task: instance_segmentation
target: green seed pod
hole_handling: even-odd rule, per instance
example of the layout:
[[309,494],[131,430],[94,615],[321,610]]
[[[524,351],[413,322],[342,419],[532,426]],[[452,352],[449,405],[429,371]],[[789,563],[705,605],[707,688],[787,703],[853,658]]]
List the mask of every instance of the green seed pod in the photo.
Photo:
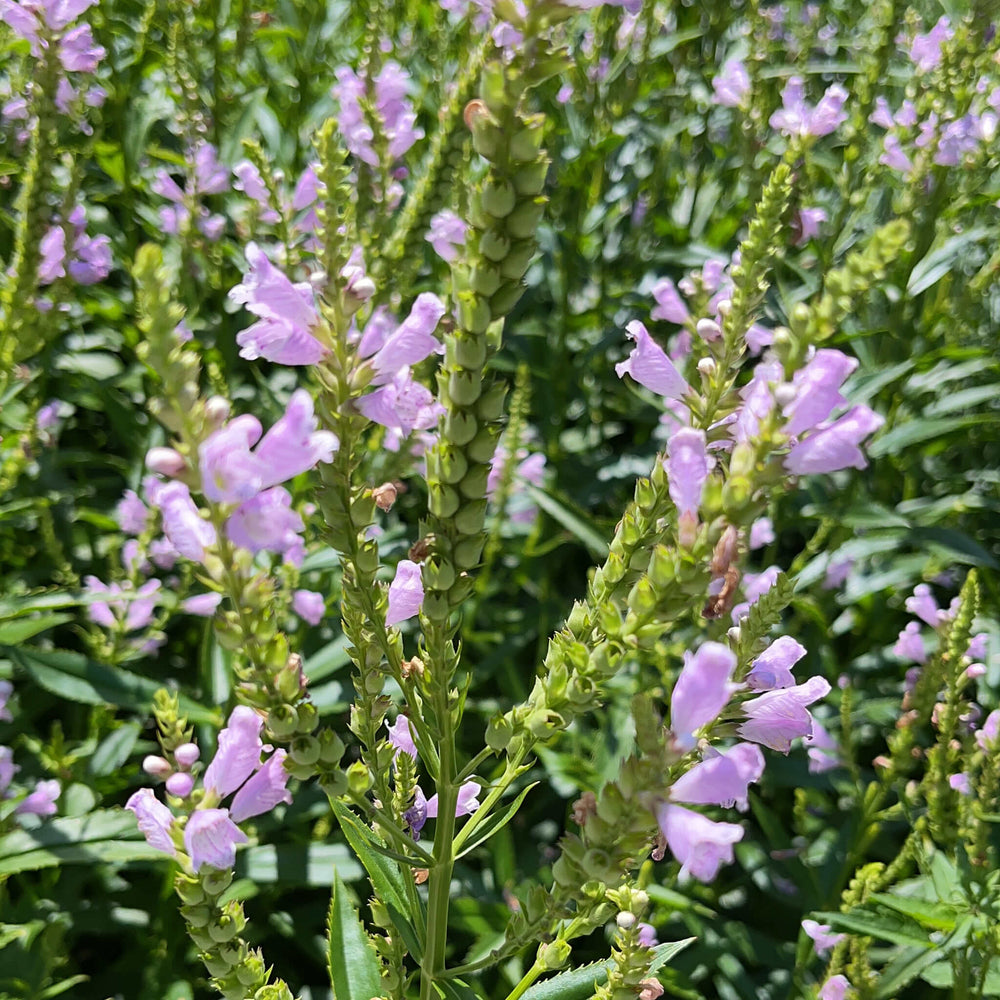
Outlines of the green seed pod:
[[513,183],[519,196],[533,198],[541,195],[544,188],[549,162],[544,158],[519,167],[513,177]]
[[432,514],[439,518],[450,518],[457,511],[460,501],[459,493],[451,487],[437,482],[431,482],[429,489],[429,507]]
[[535,253],[535,244],[533,239],[527,239],[513,244],[510,252],[501,264],[501,272],[504,278],[511,280],[518,280],[523,277]]
[[525,163],[534,161],[539,156],[544,135],[544,115],[538,114],[527,119],[524,126],[515,133],[510,143],[509,152],[512,159],[518,163]]
[[291,742],[289,750],[291,757],[295,763],[305,766],[314,765],[320,758],[320,741],[311,735],[299,735]]
[[470,288],[479,295],[488,297],[496,291],[502,280],[499,269],[480,261],[472,271],[470,282]]
[[473,407],[480,397],[482,389],[482,376],[480,371],[472,371],[460,370],[451,372],[448,384],[449,395],[452,401],[460,407]]
[[482,336],[488,328],[492,318],[492,313],[489,300],[470,292],[459,294],[458,301],[459,322],[463,330],[478,336]]
[[471,570],[479,565],[485,539],[480,535],[474,535],[463,539],[457,542],[454,548],[454,560],[458,568],[462,570]]
[[460,367],[471,370],[479,370],[484,366],[486,359],[486,343],[484,337],[455,336],[453,343],[453,350],[450,356]]
[[202,904],[193,906],[189,905],[180,907],[180,912],[185,921],[194,928],[204,928],[209,924],[212,914],[212,910],[208,905]]
[[491,299],[489,303],[493,319],[498,319],[509,314],[523,294],[524,286],[520,281],[510,281],[502,285]]
[[319,721],[318,711],[312,703],[306,702],[302,702],[296,708],[299,717],[298,730],[299,733],[310,733],[314,731]]
[[[475,436],[479,429],[479,425],[476,417],[466,411],[451,411],[446,416],[444,426],[444,434],[446,439],[459,446],[463,446],[469,443]],[[483,399],[480,399],[479,403],[481,407]]]
[[566,941],[560,939],[540,946],[538,952],[538,963],[548,971],[554,971],[563,968],[568,962],[571,952],[571,945]]
[[183,874],[179,874],[175,879],[174,888],[178,895],[185,904],[194,906],[205,901],[205,893],[199,881],[191,876]]
[[339,764],[345,749],[344,743],[332,729],[324,728],[320,733],[318,738],[320,743],[320,759],[324,764],[333,765]]
[[439,592],[428,590],[425,595],[422,607],[423,614],[433,621],[439,622],[447,619],[451,609],[447,597]]
[[504,382],[496,381],[484,389],[476,407],[476,414],[479,419],[486,422],[498,421],[503,415],[503,406],[508,387]]
[[482,428],[466,449],[466,453],[471,460],[480,463],[489,463],[492,459],[496,448],[496,444],[500,431],[498,427],[487,426]]
[[724,487],[722,500],[725,513],[739,524],[739,516],[750,501],[752,493],[752,485],[749,480],[744,477],[733,477],[727,481]]
[[457,512],[454,518],[454,525],[461,534],[472,535],[482,531],[485,520],[487,501],[483,499],[469,501]]
[[455,484],[461,482],[468,472],[468,463],[462,452],[455,447],[445,444],[440,448],[440,473],[442,481],[449,484]]
[[472,579],[466,573],[462,573],[448,592],[448,599],[452,606],[459,606],[468,598],[472,591],[473,585]]
[[367,767],[362,761],[356,761],[346,770],[348,785],[351,792],[356,795],[364,795],[371,786],[372,782],[371,776]]
[[224,914],[219,918],[219,922],[211,924],[207,929],[207,933],[215,943],[224,943],[232,940],[240,933],[236,923],[228,914]]
[[439,591],[447,591],[455,581],[455,570],[450,561],[443,559],[439,556],[435,556],[424,563],[423,578],[428,589]]
[[503,261],[511,250],[511,242],[504,230],[498,227],[494,227],[481,234],[479,242],[479,250],[484,257],[495,262]]
[[205,869],[200,875],[202,885],[206,894],[212,897],[218,897],[232,884],[233,874],[232,870],[217,870]]
[[[384,688],[385,681],[384,677],[379,671],[370,671],[364,675],[363,682],[364,692],[370,696],[376,696],[380,694]],[[381,651],[377,651],[377,659],[375,664],[369,664],[369,666],[376,666],[381,659]],[[311,763],[306,760],[299,763]]]
[[488,747],[498,753],[506,749],[513,735],[513,725],[507,717],[501,714],[497,714],[491,718],[486,732],[485,741]]
[[485,496],[490,467],[485,464],[477,464],[469,468],[459,484],[459,490],[463,497],[473,500],[477,500]]
[[508,181],[503,179],[487,180],[481,191],[481,203],[486,212],[496,219],[503,219],[511,213],[517,204],[517,197],[513,185]]
[[267,721],[267,728],[277,739],[287,739],[297,732],[299,723],[297,710],[292,706],[286,704],[277,706],[270,711]]
[[216,947],[216,943],[209,935],[207,930],[193,927],[188,924],[188,935],[194,944],[203,951],[208,952],[214,951]]
[[229,974],[233,966],[217,954],[206,952],[200,956],[206,969],[213,978],[221,978]]
[[508,217],[505,222],[506,229],[512,238],[519,239],[528,239],[534,236],[541,218],[544,213],[545,199],[539,197],[522,202]]
[[245,986],[250,986],[259,983],[266,978],[264,964],[258,956],[250,953],[246,958],[241,966],[236,969],[236,978]]
[[331,798],[337,798],[348,791],[348,780],[343,771],[337,770],[333,771],[320,773],[319,783],[322,790]]

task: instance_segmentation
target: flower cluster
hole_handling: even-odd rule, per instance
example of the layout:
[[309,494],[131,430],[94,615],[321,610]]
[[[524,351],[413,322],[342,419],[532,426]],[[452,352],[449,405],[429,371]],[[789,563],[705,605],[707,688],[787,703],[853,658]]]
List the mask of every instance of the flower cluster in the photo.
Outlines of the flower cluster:
[[[32,815],[40,817],[52,816],[57,812],[56,802],[61,792],[60,781],[53,779],[43,779],[36,782],[30,791],[13,785],[14,779],[20,768],[13,760],[13,750],[7,746],[0,746],[0,800],[20,799],[14,808],[14,816],[23,816]],[[12,716],[8,704],[13,692],[13,686],[10,681],[0,679],[0,721],[12,721]]]
[[152,191],[171,202],[160,209],[160,218],[164,231],[173,235],[179,235],[188,231],[192,217],[198,230],[210,241],[215,241],[221,236],[226,224],[225,216],[211,213],[200,201],[204,196],[222,193],[230,189],[229,171],[220,164],[215,147],[206,141],[200,141],[188,154],[190,172],[183,190],[166,169],[160,169],[152,182]]
[[[171,796],[193,807],[183,822],[147,788],[141,789],[130,797],[125,807],[134,813],[141,831],[151,846],[182,861],[181,844],[191,869],[196,873],[204,866],[225,870],[233,867],[237,845],[248,840],[237,824],[269,811],[281,802],[290,803],[292,798],[287,788],[288,773],[284,766],[286,753],[264,745],[260,737],[263,720],[255,711],[245,706],[233,709],[226,726],[219,733],[217,752],[202,776],[200,796],[195,794],[195,776],[192,771],[201,754],[194,744],[183,744],[174,751],[176,769],[163,757],[148,757],[143,765],[147,772],[166,779],[166,789]],[[236,792],[228,807],[220,807],[221,801]],[[269,751],[269,756],[262,763],[261,754]]]

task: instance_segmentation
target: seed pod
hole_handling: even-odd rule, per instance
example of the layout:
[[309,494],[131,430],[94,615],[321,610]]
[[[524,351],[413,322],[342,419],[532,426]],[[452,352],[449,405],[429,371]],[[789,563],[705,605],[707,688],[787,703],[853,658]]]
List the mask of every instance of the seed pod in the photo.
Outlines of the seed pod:
[[458,301],[460,323],[463,329],[479,337],[485,333],[492,319],[492,309],[489,303],[485,298],[470,292],[460,294]]
[[476,417],[466,411],[450,411],[445,418],[444,431],[445,438],[457,445],[464,446],[474,439],[479,429],[479,425]]
[[470,286],[473,291],[487,298],[494,293],[502,282],[502,276],[499,269],[486,263],[479,262],[472,272],[470,279]]
[[514,188],[520,196],[533,198],[541,195],[544,188],[549,162],[544,158],[519,167],[513,177]]
[[469,468],[459,484],[459,491],[465,498],[476,500],[485,496],[490,467],[485,464],[477,464]]
[[[483,421],[490,422],[498,420],[503,416],[503,405],[507,391],[507,385],[502,382],[495,382],[483,390],[476,408],[476,415]],[[486,460],[476,459],[480,461]]]
[[500,431],[498,427],[483,427],[466,449],[467,456],[473,461],[485,464],[491,461],[495,452],[497,439]]
[[482,189],[481,200],[483,208],[493,217],[497,219],[503,219],[513,211],[517,203],[517,197],[513,186],[509,181],[502,179],[486,181]]
[[454,560],[458,568],[462,570],[471,570],[479,565],[485,540],[480,534],[464,538],[457,542],[454,548]]
[[462,481],[468,472],[468,463],[461,451],[446,444],[442,446],[440,450],[441,478],[443,482],[454,485]]
[[472,535],[482,531],[485,519],[487,504],[486,499],[468,501],[455,515],[454,520],[455,528],[463,535]]
[[505,227],[508,233],[515,239],[527,239],[533,237],[544,212],[545,199],[540,197],[524,201],[508,216],[505,222]]
[[483,337],[455,336],[451,356],[458,365],[465,369],[478,370],[484,366],[486,359],[486,343]]
[[479,249],[483,256],[490,260],[497,262],[503,261],[511,250],[511,240],[502,229],[495,227],[488,230],[481,235],[479,243]]
[[523,277],[535,253],[535,245],[533,240],[523,240],[513,244],[510,251],[501,264],[501,272],[504,278],[517,281]]
[[512,160],[518,163],[525,163],[534,161],[539,155],[544,134],[544,116],[539,114],[527,119],[525,126],[517,131],[510,142],[509,151]]
[[295,738],[290,745],[289,754],[295,763],[304,766],[312,766],[319,760],[321,747],[318,739],[310,735],[300,735]]
[[492,318],[495,320],[505,316],[512,310],[523,294],[524,286],[520,281],[509,281],[503,284],[489,301]]
[[480,397],[482,386],[481,375],[480,371],[464,371],[460,370],[451,372],[448,383],[448,390],[451,400],[460,407],[472,407]]
[[432,514],[439,518],[449,518],[453,516],[459,507],[460,498],[457,491],[450,486],[439,483],[430,483],[429,507]]

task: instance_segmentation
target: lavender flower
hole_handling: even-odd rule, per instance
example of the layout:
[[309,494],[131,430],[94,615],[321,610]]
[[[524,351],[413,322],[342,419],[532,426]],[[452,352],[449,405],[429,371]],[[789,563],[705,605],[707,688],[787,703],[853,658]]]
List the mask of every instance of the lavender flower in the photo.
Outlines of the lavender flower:
[[884,423],[884,419],[864,405],[854,407],[831,425],[820,428],[792,448],[784,461],[785,469],[794,475],[803,475],[832,472],[851,467],[862,469],[868,465],[859,447],[861,441],[879,429]]
[[260,763],[260,756],[263,748],[260,736],[263,720],[254,710],[246,706],[237,706],[231,713],[226,727],[219,732],[218,749],[204,776],[204,788],[221,799],[234,791],[256,770]]
[[807,136],[820,137],[832,133],[848,117],[842,109],[848,95],[844,88],[837,84],[831,85],[814,108],[805,101],[804,83],[801,77],[791,76],[782,92],[782,109],[773,113],[769,121],[772,128],[778,129],[789,136]]
[[780,636],[752,662],[751,669],[746,679],[748,687],[752,690],[762,691],[790,687],[794,685],[794,678],[790,669],[806,654],[806,648],[789,636]]
[[796,246],[804,245],[819,234],[820,226],[828,217],[824,209],[816,207],[803,207],[796,213],[793,223],[793,228],[797,234],[793,241]]
[[227,809],[210,808],[199,809],[192,813],[185,828],[183,837],[186,850],[190,857],[193,870],[197,873],[205,865],[222,870],[231,869],[235,862],[235,849],[237,844],[246,843],[248,838],[233,822]]
[[371,420],[388,428],[397,430],[405,437],[416,429],[425,430],[435,426],[444,409],[427,388],[415,381],[409,368],[402,368],[393,376],[392,380],[357,401],[357,409]]
[[[370,359],[376,373],[373,383],[380,386],[391,380],[402,369],[419,363],[433,353],[443,351],[443,345],[433,334],[446,310],[443,302],[435,294],[426,292],[418,295],[406,320],[392,333],[387,335]],[[367,335],[361,340],[358,350],[362,357],[371,346],[373,341]]]
[[388,592],[388,605],[385,622],[386,626],[393,626],[418,614],[424,597],[420,566],[409,559],[401,560],[397,566],[395,575]]
[[996,709],[988,715],[982,727],[976,732],[975,737],[978,748],[985,753],[991,752],[1000,749],[1000,709]]
[[828,695],[831,685],[822,677],[812,677],[803,684],[768,692],[744,703],[741,707],[747,718],[738,729],[739,734],[746,739],[785,753],[789,752],[792,738],[811,735],[813,728],[813,719],[806,706]]
[[909,622],[905,628],[899,634],[897,641],[893,647],[893,653],[902,659],[913,661],[923,665],[927,659],[926,649],[920,630],[920,625],[916,622]]
[[840,766],[839,747],[836,741],[820,723],[813,719],[812,733],[804,738],[804,742],[807,747],[808,767],[809,773],[824,773]]
[[414,759],[417,759],[417,750],[415,745],[412,725],[404,714],[399,713],[391,727],[386,720],[390,744],[395,748],[396,754],[404,752]]
[[905,600],[906,610],[920,618],[927,624],[934,628],[947,618],[947,613],[940,609],[928,584],[920,584],[915,587],[913,595]]
[[7,791],[14,777],[21,768],[13,763],[13,752],[10,747],[0,746],[0,798],[6,797]]
[[310,625],[315,626],[321,622],[325,613],[325,600],[322,594],[308,590],[300,589],[293,592],[292,603],[294,612]]
[[729,808],[735,806],[744,812],[748,806],[748,785],[759,781],[764,769],[764,756],[758,747],[747,743],[740,743],[724,752],[708,758],[697,764],[676,780],[670,788],[669,795],[672,801],[694,804],[719,805]]
[[65,232],[61,224],[49,228],[39,245],[40,260],[38,266],[38,284],[46,285],[66,275],[64,266],[65,254]]
[[828,925],[819,923],[810,919],[804,919],[802,923],[802,929],[813,941],[816,955],[820,957],[847,938],[846,934],[840,933],[831,933],[832,928]]
[[666,398],[679,399],[687,391],[688,385],[661,348],[653,341],[646,328],[640,321],[631,321],[626,328],[629,336],[637,343],[627,360],[614,366],[616,373],[621,379],[627,373],[640,384]]
[[291,803],[292,797],[286,786],[289,775],[284,766],[287,754],[283,749],[277,749],[253,775],[243,784],[234,797],[229,810],[231,819],[237,823],[269,811],[280,802]]
[[125,808],[133,812],[136,817],[140,831],[151,846],[171,856],[176,856],[176,850],[171,835],[173,816],[169,809],[158,800],[151,789],[143,788],[134,793],[127,802]]
[[59,782],[54,779],[38,781],[31,793],[15,807],[15,814],[23,815],[51,816],[57,812],[56,801],[60,797],[61,789]]
[[246,246],[245,254],[250,270],[241,283],[228,292],[231,300],[245,305],[248,311],[259,317],[259,321],[237,335],[237,344],[241,347],[240,356],[248,360],[263,359],[285,365],[309,365],[317,363],[329,354],[329,349],[311,333],[320,323],[311,286],[307,283],[294,284],[275,267],[254,242]]
[[775,541],[775,536],[771,519],[766,517],[762,517],[753,522],[750,529],[749,542],[749,548],[753,550],[764,547],[771,544]]
[[719,74],[712,78],[713,94],[712,98],[713,103],[728,107],[741,108],[745,106],[745,100],[750,92],[751,82],[745,64],[740,59],[727,59]]
[[904,152],[896,135],[888,134],[883,138],[883,153],[879,158],[880,163],[907,175],[913,170],[913,163],[909,156]]
[[8,703],[13,691],[13,686],[11,682],[6,680],[0,680],[0,721],[12,721],[12,716],[8,707]]
[[[460,786],[456,805],[455,817],[459,817],[473,814],[479,807],[478,795],[480,791],[480,785],[474,781],[467,781]],[[434,793],[426,802],[426,818],[436,818],[438,814],[438,795]]]
[[733,862],[733,845],[744,837],[744,831],[741,825],[713,821],[702,815],[670,802],[662,803],[657,812],[658,825],[674,857],[680,862],[682,879],[692,876],[702,882],[711,882],[715,877],[721,864]]
[[674,433],[668,442],[666,463],[669,485],[669,494],[678,511],[678,532],[681,545],[689,548],[694,544],[698,521],[698,513],[704,488],[710,468],[704,431],[692,428],[682,428]]
[[169,776],[166,780],[165,786],[168,793],[179,798],[187,798],[192,792],[194,785],[194,778],[191,774],[184,772],[177,772]]
[[932,29],[927,34],[917,34],[914,38],[909,51],[909,55],[919,72],[926,73],[933,69],[940,63],[942,44],[954,36],[954,32],[950,27],[950,22],[947,16],[941,16]]
[[198,509],[192,501],[188,487],[179,481],[165,484],[158,494],[157,503],[161,512],[164,533],[172,546],[182,556],[196,562],[204,562],[206,548],[214,546],[217,540],[214,527],[199,515]]
[[116,519],[120,528],[125,534],[139,536],[147,529],[149,517],[149,510],[136,493],[129,489],[124,494],[116,509]]
[[231,541],[253,553],[269,551],[282,555],[286,561],[294,565],[299,564],[304,554],[304,544],[298,533],[304,529],[304,524],[298,513],[291,509],[292,497],[283,487],[277,486],[264,491],[239,506],[226,522],[226,533]]
[[855,559],[850,556],[846,556],[828,563],[822,585],[823,589],[831,590],[839,588],[848,578],[855,564]]
[[222,600],[222,594],[209,592],[190,597],[181,602],[181,610],[189,614],[205,617],[212,617]]
[[784,430],[788,435],[796,437],[825,420],[835,408],[846,402],[839,390],[847,377],[857,368],[858,362],[837,350],[820,349],[805,366],[793,375],[792,385],[795,390],[794,398],[782,409],[787,421]]
[[698,733],[717,718],[738,686],[732,684],[731,679],[736,666],[736,657],[726,646],[715,642],[705,642],[693,653],[686,653],[683,666],[671,694],[670,705],[671,730],[676,745],[684,751],[691,749],[696,745]]
[[680,325],[686,323],[690,317],[689,311],[673,282],[668,278],[662,278],[652,287],[652,294],[657,303],[649,315],[655,320],[663,320]]
[[452,211],[445,209],[435,214],[430,221],[430,228],[425,238],[432,246],[436,254],[449,264],[456,260],[460,248],[464,246],[467,230],[467,224]]

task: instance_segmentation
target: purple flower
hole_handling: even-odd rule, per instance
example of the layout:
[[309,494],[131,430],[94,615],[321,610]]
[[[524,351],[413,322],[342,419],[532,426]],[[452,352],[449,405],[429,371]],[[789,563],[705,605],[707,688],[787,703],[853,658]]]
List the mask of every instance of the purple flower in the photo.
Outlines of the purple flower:
[[0,680],[0,721],[12,721],[12,716],[8,707],[8,703],[13,691],[13,686],[11,682],[6,680]]
[[184,772],[177,772],[169,776],[166,781],[165,786],[168,793],[179,798],[185,798],[189,796],[194,786],[194,778],[191,774]]
[[752,690],[770,690],[794,686],[794,678],[790,669],[806,654],[806,648],[789,636],[780,636],[752,662],[751,669],[746,679],[748,687]]
[[374,135],[371,127],[366,120],[360,101],[366,97],[364,81],[349,67],[344,66],[337,69],[335,75],[337,82],[332,89],[332,95],[339,105],[338,126],[348,150],[364,162],[373,167],[378,166],[378,157],[371,145]]
[[971,638],[967,649],[965,655],[971,659],[977,661],[985,659],[987,650],[988,634],[984,632],[977,634]]
[[221,798],[236,790],[258,768],[263,747],[260,736],[263,720],[255,711],[247,706],[237,706],[232,712],[226,726],[219,733],[217,751],[204,776],[204,788]]
[[213,616],[223,597],[218,593],[208,592],[190,597],[181,602],[181,610],[189,614],[205,617]]
[[767,517],[762,517],[753,522],[750,529],[749,542],[749,548],[753,550],[764,547],[771,544],[775,541],[775,536],[771,519]]
[[987,717],[983,725],[975,734],[977,746],[985,753],[1000,749],[1000,708],[991,712]]
[[139,536],[148,528],[149,510],[136,493],[129,489],[124,494],[116,509],[116,519],[121,529],[125,534]]
[[827,590],[839,588],[847,579],[855,564],[855,559],[849,555],[832,561],[827,565],[822,588]]
[[325,600],[322,594],[304,589],[300,589],[293,592],[292,605],[295,613],[310,625],[317,626],[322,620],[325,613]]
[[831,133],[846,120],[847,116],[842,109],[848,94],[839,84],[831,85],[814,108],[805,101],[803,79],[797,76],[791,76],[782,92],[783,109],[772,114],[768,124],[790,136],[807,136],[820,137]]
[[627,360],[616,365],[615,370],[620,379],[627,373],[640,384],[666,398],[679,399],[687,391],[687,384],[662,349],[653,341],[646,328],[640,321],[631,321],[626,328],[628,335],[637,343]]
[[691,876],[705,883],[713,881],[720,866],[733,861],[733,845],[744,837],[744,829],[738,824],[715,822],[700,814],[670,802],[663,802],[657,810],[658,825],[674,857],[681,863],[681,879]]
[[808,767],[809,773],[822,773],[840,767],[839,745],[820,723],[813,719],[813,727],[811,735],[805,737],[804,742],[807,747]]
[[742,107],[751,87],[751,81],[744,63],[737,59],[729,59],[724,63],[720,73],[712,78],[713,94],[713,103],[734,108]]
[[884,419],[864,405],[854,407],[832,424],[816,431],[792,448],[784,461],[785,469],[794,475],[804,475],[833,472],[850,467],[862,469],[868,465],[859,447],[861,441],[879,429],[884,423]]
[[414,740],[412,725],[403,713],[397,715],[395,722],[390,726],[386,720],[390,744],[395,748],[396,754],[403,751],[416,760],[417,752]]
[[685,751],[695,747],[697,734],[716,719],[728,702],[733,692],[739,688],[730,681],[736,666],[736,657],[726,646],[715,642],[705,642],[693,653],[686,653],[684,663],[672,692],[670,702],[671,731],[678,746]]
[[912,160],[904,152],[898,139],[895,135],[887,134],[883,140],[884,153],[879,158],[880,163],[908,175],[913,169]]
[[681,326],[689,320],[690,314],[674,283],[668,278],[662,278],[652,287],[652,294],[657,304],[650,313],[652,320],[664,320]]
[[747,718],[737,731],[746,739],[785,753],[790,750],[792,738],[811,735],[813,728],[813,720],[806,707],[827,695],[831,687],[823,677],[813,677],[804,683],[793,687],[770,691],[744,703],[741,707]]
[[303,542],[298,533],[303,530],[304,524],[298,513],[291,509],[292,497],[283,487],[277,486],[266,490],[240,505],[226,522],[226,535],[237,545],[255,554],[265,550],[280,554],[295,565],[297,554],[304,554]]
[[947,614],[939,608],[928,584],[920,584],[915,587],[913,595],[905,600],[906,610],[920,618],[927,624],[934,628],[947,618]]
[[38,266],[38,284],[43,285],[49,284],[59,278],[65,276],[64,262],[65,258],[65,232],[62,226],[57,225],[49,228],[39,245],[40,260]]
[[410,369],[404,367],[396,373],[392,380],[359,399],[356,404],[357,408],[363,415],[387,428],[397,430],[405,437],[417,429],[424,430],[434,427],[444,410],[428,389],[413,379]]
[[674,433],[668,441],[666,463],[669,485],[669,494],[677,509],[681,520],[687,519],[696,521],[704,486],[709,474],[709,463],[705,435],[703,431],[692,428],[682,428]]
[[223,871],[232,868],[235,861],[235,849],[237,844],[246,843],[248,839],[231,820],[228,810],[215,808],[197,809],[189,818],[183,836],[185,847],[191,859],[193,870],[197,873],[205,864]]
[[159,801],[151,789],[144,788],[137,791],[129,798],[125,808],[133,812],[136,817],[139,828],[149,845],[171,856],[176,856],[176,850],[171,835],[173,816],[168,807]]
[[828,979],[821,988],[818,994],[818,1000],[844,1000],[845,995],[850,986],[849,981],[842,975],[837,975]]
[[71,277],[81,285],[90,285],[104,280],[111,271],[112,259],[109,236],[99,235],[95,237],[88,237],[81,226],[75,236],[73,247],[75,259],[70,261],[68,267]]
[[909,622],[904,630],[900,632],[896,643],[893,647],[893,653],[902,659],[913,661],[923,665],[927,659],[926,648],[921,634],[919,622]]
[[816,955],[820,957],[838,944],[845,940],[847,936],[842,933],[831,933],[832,928],[828,925],[819,923],[810,919],[804,919],[802,923],[802,929],[813,942]]
[[818,235],[821,223],[827,221],[827,213],[822,208],[812,207],[804,207],[797,212],[794,219],[793,228],[797,230],[797,235],[793,242],[797,247],[806,243]]
[[21,769],[13,763],[13,752],[10,747],[0,746],[0,798],[6,797],[7,791],[15,775]]
[[[391,380],[400,369],[417,364],[432,354],[442,349],[442,344],[433,334],[446,310],[444,305],[436,295],[424,292],[417,297],[406,320],[390,335],[384,341],[370,360],[377,374],[373,380],[375,385],[381,385]],[[364,350],[365,342],[364,338],[359,346],[359,354]]]
[[263,433],[260,423],[253,415],[245,414],[235,418],[211,434],[199,447],[201,486],[206,497],[217,502],[239,502],[250,499],[263,489],[265,472],[259,459],[249,451]]
[[675,781],[668,791],[671,801],[695,804],[718,805],[730,808],[735,805],[742,811],[747,808],[748,785],[759,781],[764,769],[764,757],[758,746],[746,743],[741,743],[718,755],[708,758],[697,764]]
[[796,437],[813,428],[828,417],[834,408],[846,402],[839,390],[847,377],[857,368],[858,362],[839,351],[830,349],[820,349],[808,363],[793,376],[792,384],[795,391],[794,398],[783,409],[783,414],[787,420],[784,430],[788,435]]
[[312,330],[320,324],[311,286],[307,283],[294,284],[275,267],[254,242],[247,244],[245,255],[251,269],[241,283],[228,292],[231,300],[245,305],[248,311],[259,317],[259,321],[237,335],[237,344],[241,347],[240,356],[248,360],[264,359],[286,365],[308,365],[317,363],[329,354],[329,349],[312,335]]
[[420,568],[418,564],[408,559],[399,561],[394,578],[388,590],[388,605],[385,622],[386,626],[393,626],[418,614],[424,597]]
[[944,41],[949,40],[953,37],[954,33],[950,28],[950,22],[946,16],[941,16],[928,34],[919,34],[914,37],[909,53],[911,59],[919,71],[925,73],[933,69],[939,64],[941,57],[941,47]]
[[733,437],[736,442],[746,441],[754,437],[759,431],[760,421],[766,417],[774,407],[772,384],[781,384],[783,380],[783,367],[779,361],[763,361],[755,367],[752,379],[740,392],[743,402],[742,406],[738,411],[733,427]]
[[968,773],[962,772],[949,776],[949,787],[963,795],[968,796],[972,794],[972,790]]
[[201,194],[216,194],[226,192],[229,188],[229,173],[219,162],[215,146],[210,143],[202,141],[198,143],[193,152],[194,170],[194,176],[197,192]]
[[425,238],[432,246],[436,254],[449,264],[457,258],[459,249],[464,246],[467,230],[467,224],[452,211],[445,209],[433,215],[430,221],[430,228]]
[[893,114],[887,100],[884,96],[877,96],[875,103],[875,110],[869,117],[869,121],[887,130],[892,128],[894,124]]
[[60,797],[61,789],[59,782],[54,779],[38,781],[32,792],[16,806],[15,813],[21,815],[51,816],[57,812],[56,801]]
[[80,72],[93,73],[106,53],[105,49],[95,43],[90,26],[84,23],[65,33],[61,39],[59,49],[59,58],[65,70],[72,72]]
[[638,933],[637,937],[640,947],[653,948],[658,944],[658,940],[656,930],[650,923],[640,922],[637,926]]
[[[455,816],[460,817],[474,813],[479,807],[478,795],[480,791],[480,785],[474,781],[467,781],[460,786],[457,798]],[[438,814],[438,795],[434,793],[426,802],[426,818],[436,818]]]
[[230,808],[230,816],[235,823],[265,813],[281,802],[290,803],[293,797],[286,787],[289,776],[284,764],[287,755],[285,750],[277,749],[237,792],[232,801]]
[[172,482],[163,486],[157,497],[157,504],[160,508],[164,533],[171,544],[181,556],[196,562],[204,562],[206,547],[213,547],[217,540],[214,527],[199,515],[198,509],[192,501],[188,487],[181,482]]
[[423,130],[416,126],[416,116],[407,95],[410,83],[410,75],[396,62],[389,60],[384,63],[375,80],[375,109],[382,119],[383,125],[382,131],[388,140],[388,155],[391,160],[400,159],[424,134]]
[[234,184],[235,189],[243,192],[258,205],[260,220],[267,223],[275,223],[280,221],[280,215],[270,206],[270,194],[257,167],[250,160],[243,160],[235,165],[233,172],[237,179]]
[[148,580],[136,593],[135,598],[129,601],[120,598],[132,591],[125,591],[117,584],[105,584],[93,575],[85,577],[86,590],[85,595],[89,597],[105,594],[114,599],[109,601],[92,601],[88,606],[87,616],[97,624],[107,628],[115,627],[122,620],[124,631],[131,631],[143,628],[150,623],[156,602],[152,595],[161,587],[160,581],[156,579]]

